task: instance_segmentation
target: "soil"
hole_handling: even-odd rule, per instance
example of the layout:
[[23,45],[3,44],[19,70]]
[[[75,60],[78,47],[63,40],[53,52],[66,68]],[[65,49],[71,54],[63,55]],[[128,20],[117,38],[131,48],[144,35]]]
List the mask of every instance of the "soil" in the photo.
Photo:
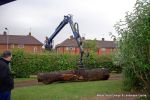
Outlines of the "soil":
[[38,83],[38,81],[36,80],[31,80],[27,81],[19,82],[15,83],[15,86],[13,87],[18,88],[25,87],[38,85],[42,83]]

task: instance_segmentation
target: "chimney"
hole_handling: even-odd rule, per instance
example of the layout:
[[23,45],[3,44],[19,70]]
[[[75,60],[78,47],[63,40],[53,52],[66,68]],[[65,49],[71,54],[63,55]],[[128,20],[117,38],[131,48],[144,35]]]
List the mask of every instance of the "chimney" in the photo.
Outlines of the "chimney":
[[116,38],[113,38],[113,41],[116,41]]
[[85,40],[85,37],[82,37],[82,40]]
[[29,32],[29,36],[31,36],[31,32]]
[[106,39],[102,38],[102,42],[103,41]]
[[3,35],[7,35],[7,32],[5,31],[4,30]]
[[72,34],[70,37],[70,39],[73,39],[74,38]]

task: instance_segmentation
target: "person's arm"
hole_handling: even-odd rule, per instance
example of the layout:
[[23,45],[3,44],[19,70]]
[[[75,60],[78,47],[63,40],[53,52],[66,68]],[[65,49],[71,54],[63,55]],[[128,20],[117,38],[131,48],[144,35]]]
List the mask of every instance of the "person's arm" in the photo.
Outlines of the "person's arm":
[[6,78],[8,77],[8,73],[7,66],[3,65],[0,65],[0,81],[2,81]]

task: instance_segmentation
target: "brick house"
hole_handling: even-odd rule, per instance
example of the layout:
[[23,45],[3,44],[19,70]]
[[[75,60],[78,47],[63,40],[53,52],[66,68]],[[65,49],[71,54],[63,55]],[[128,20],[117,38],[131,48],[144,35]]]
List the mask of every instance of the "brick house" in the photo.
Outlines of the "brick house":
[[80,51],[77,44],[75,39],[72,37],[74,36],[70,36],[70,39],[68,38],[61,43],[55,46],[56,51],[60,53],[65,53],[78,54],[80,53]]
[[[77,44],[75,39],[74,39],[72,35],[71,37],[65,40],[61,43],[57,45],[56,46],[55,48],[57,52],[64,53],[79,54],[79,52],[80,52]],[[116,45],[115,41],[105,41],[103,37],[102,40],[96,40],[96,45],[98,48],[97,54],[101,55],[104,54],[109,54],[116,51],[116,49],[117,45]],[[88,41],[86,40],[85,40],[83,41]],[[83,37],[82,39],[84,39]]]
[[116,51],[117,45],[115,42],[115,40],[113,41],[105,41],[103,37],[102,40],[97,40],[98,49],[97,53],[100,55],[104,54],[108,54],[112,53]]
[[30,35],[32,34],[30,32],[29,35],[7,35],[7,34],[5,31],[3,35],[0,35],[0,52],[3,52],[5,50],[10,50],[18,48],[20,48],[26,51],[27,52],[35,53],[38,52],[36,53],[42,52],[42,48],[43,44],[34,37]]

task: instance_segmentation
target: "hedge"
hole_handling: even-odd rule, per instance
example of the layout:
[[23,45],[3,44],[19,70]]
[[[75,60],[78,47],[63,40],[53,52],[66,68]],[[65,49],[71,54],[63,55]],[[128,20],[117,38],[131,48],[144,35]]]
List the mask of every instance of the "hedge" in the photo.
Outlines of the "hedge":
[[[15,73],[16,77],[29,77],[30,75],[34,75],[40,72],[48,72],[64,70],[69,70],[76,69],[78,58],[79,60],[79,55],[66,54],[50,53],[46,53],[36,54],[26,53],[22,50],[14,50],[13,53],[13,58],[11,64],[12,68],[11,68],[14,73]],[[83,60],[85,68],[91,69],[94,68],[100,68],[104,67],[109,69],[111,71],[121,72],[121,67],[119,67],[113,64],[112,57],[113,56],[109,55],[98,56],[92,53],[89,57],[84,56]]]

